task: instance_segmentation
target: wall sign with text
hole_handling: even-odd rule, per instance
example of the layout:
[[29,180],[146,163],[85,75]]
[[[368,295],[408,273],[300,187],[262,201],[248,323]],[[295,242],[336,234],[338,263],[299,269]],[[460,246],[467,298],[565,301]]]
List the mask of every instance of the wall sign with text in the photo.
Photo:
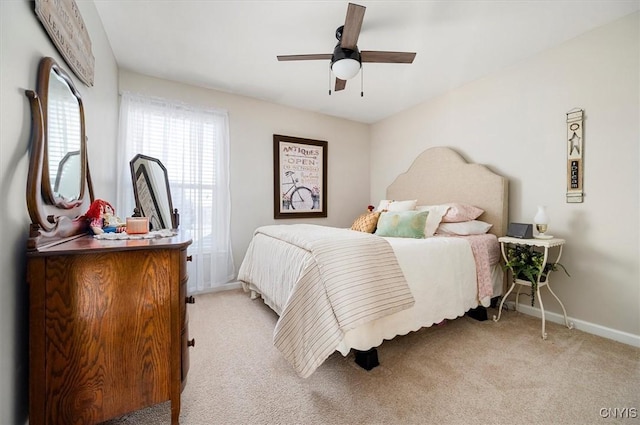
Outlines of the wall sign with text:
[[583,144],[584,140],[583,127],[584,110],[575,108],[567,113],[567,181],[567,203],[582,203],[584,198],[583,187],[584,164],[583,163]]
[[75,0],[35,0],[35,13],[58,50],[69,66],[79,79],[88,86],[94,86],[94,73],[95,59],[92,53],[92,47],[90,37]]

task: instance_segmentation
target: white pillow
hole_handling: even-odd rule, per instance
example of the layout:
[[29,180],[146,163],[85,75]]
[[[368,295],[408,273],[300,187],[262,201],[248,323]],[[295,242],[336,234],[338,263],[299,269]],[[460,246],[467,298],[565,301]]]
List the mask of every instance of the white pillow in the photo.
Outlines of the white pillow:
[[412,211],[416,209],[417,199],[412,200],[396,201],[391,201],[388,205],[387,210],[393,212]]
[[382,212],[387,210],[389,206],[389,204],[393,201],[391,200],[381,200],[378,205],[378,207],[373,211],[378,212]]
[[470,235],[484,234],[488,232],[492,226],[492,224],[477,220],[471,220],[471,221],[452,223],[441,223],[437,229],[436,233],[441,234],[446,234],[459,235],[463,236]]
[[429,211],[425,227],[425,237],[430,237],[434,235],[437,229],[441,222],[443,217],[447,212],[450,206],[445,204],[445,205],[420,206],[416,206],[416,211]]

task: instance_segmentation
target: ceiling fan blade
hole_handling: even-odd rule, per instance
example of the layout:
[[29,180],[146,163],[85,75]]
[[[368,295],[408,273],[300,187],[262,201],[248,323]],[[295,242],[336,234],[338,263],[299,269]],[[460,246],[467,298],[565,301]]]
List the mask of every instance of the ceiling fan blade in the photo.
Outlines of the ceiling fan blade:
[[344,26],[340,43],[342,48],[353,50],[355,50],[361,29],[366,7],[350,3],[349,2]]
[[344,80],[336,78],[335,88],[335,92],[336,91],[344,90],[346,86],[346,80]]
[[332,58],[332,54],[303,54],[301,55],[278,55],[277,57],[278,61],[288,61],[309,60],[329,60]]
[[361,51],[361,62],[388,63],[412,63],[417,53],[411,52],[402,52],[380,51]]

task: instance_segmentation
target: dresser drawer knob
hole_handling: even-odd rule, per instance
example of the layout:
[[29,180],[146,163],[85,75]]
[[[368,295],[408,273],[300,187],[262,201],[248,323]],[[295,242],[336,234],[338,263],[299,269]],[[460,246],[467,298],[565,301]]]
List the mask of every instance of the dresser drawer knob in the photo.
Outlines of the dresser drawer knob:
[[187,346],[194,347],[195,347],[195,338],[192,339],[187,341]]
[[189,255],[186,257],[186,261],[191,262],[192,260],[192,255]]
[[194,304],[195,302],[195,298],[193,296],[189,296],[185,298],[185,302],[188,304]]

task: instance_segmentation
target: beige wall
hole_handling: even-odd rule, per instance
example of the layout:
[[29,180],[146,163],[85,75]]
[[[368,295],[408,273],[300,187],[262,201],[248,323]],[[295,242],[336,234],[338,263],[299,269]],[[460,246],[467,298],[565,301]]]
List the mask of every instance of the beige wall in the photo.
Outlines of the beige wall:
[[[640,129],[639,44],[639,13],[587,33],[562,45],[484,79],[476,81],[436,99],[373,125],[371,132],[371,200],[384,198],[386,187],[397,174],[405,170],[417,154],[429,147],[441,145],[454,147],[469,160],[487,165],[510,178],[510,221],[531,223],[537,205],[547,205],[551,221],[549,233],[568,240],[561,261],[570,271],[571,279],[560,273],[553,276],[554,290],[565,304],[569,315],[594,329],[604,327],[640,342],[639,202]],[[584,124],[585,200],[582,204],[566,204],[566,113],[574,107],[584,108],[586,116]],[[559,305],[543,290],[543,299],[548,310],[561,313]]]
[[227,110],[229,115],[230,141],[231,232],[236,272],[242,260],[255,227],[268,224],[288,224],[299,220],[273,220],[273,134],[277,134],[328,141],[328,218],[303,221],[341,227],[350,226],[354,217],[365,211],[368,204],[369,184],[369,129],[368,125],[280,106],[254,99],[195,87],[150,77],[122,70],[120,74],[120,89],[184,101],[194,104]]
[[[51,55],[66,71],[71,71],[58,53],[33,11],[33,2],[26,1],[2,0],[0,4],[0,197],[0,221],[2,225],[2,240],[0,251],[0,355],[0,424],[17,424],[26,422],[28,399],[28,295],[25,280],[25,253],[29,222],[25,199],[31,115],[25,89],[36,89],[36,75],[40,58]],[[117,66],[96,11],[92,2],[77,2],[91,38],[96,70],[94,87],[89,88],[74,77],[75,83],[82,95],[86,110],[86,122],[91,170],[96,191],[108,199],[116,194],[111,181],[115,160],[114,148],[117,131]]]

